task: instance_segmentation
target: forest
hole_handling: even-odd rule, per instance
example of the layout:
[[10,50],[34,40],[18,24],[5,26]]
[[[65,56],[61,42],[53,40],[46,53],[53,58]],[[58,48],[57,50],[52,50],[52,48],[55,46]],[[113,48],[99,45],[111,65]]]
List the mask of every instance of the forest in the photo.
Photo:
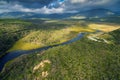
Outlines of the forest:
[[[115,23],[102,22],[100,23],[92,21],[81,20],[77,21],[73,20],[45,20],[41,19],[37,20],[27,20],[5,19],[1,19],[0,22],[0,54],[1,60],[6,55],[15,51],[20,50],[30,50],[62,43],[72,39],[73,38],[78,34],[83,32],[87,32],[86,33],[83,38],[72,43],[58,46],[47,49],[48,50],[36,51],[32,52],[32,54],[24,54],[9,61],[5,64],[0,74],[0,79],[3,80],[119,80],[120,78],[120,68],[119,70],[120,64],[120,34],[119,36],[120,30],[120,25]],[[105,29],[108,28],[110,29]]]

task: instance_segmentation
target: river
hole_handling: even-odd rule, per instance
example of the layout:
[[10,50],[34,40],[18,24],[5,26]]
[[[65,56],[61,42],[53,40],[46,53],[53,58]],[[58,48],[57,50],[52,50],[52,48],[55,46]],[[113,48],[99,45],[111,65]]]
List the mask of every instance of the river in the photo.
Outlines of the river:
[[86,33],[79,33],[76,37],[68,41],[58,44],[50,46],[48,46],[36,49],[30,50],[19,50],[8,53],[4,56],[1,58],[0,59],[0,72],[1,72],[4,66],[7,62],[16,58],[22,55],[26,54],[30,54],[36,52],[38,52],[49,49],[50,48],[57,47],[57,46],[69,44],[76,41],[81,39],[85,34]]

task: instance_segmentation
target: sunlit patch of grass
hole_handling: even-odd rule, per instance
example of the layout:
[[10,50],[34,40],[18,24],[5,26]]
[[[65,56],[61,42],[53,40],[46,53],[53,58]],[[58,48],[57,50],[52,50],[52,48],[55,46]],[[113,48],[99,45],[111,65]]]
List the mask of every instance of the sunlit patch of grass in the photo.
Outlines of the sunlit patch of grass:
[[100,19],[100,21],[105,21],[105,19]]
[[[119,44],[119,35],[118,37],[119,31],[119,29],[117,29],[117,30],[109,32],[101,32],[89,34],[88,38],[92,40],[97,41],[99,40],[99,42],[104,42],[108,44],[115,44],[116,43]],[[116,38],[112,35],[116,34],[118,36]],[[118,33],[114,33],[116,31],[118,31]],[[103,41],[100,41],[101,40]],[[118,43],[117,43],[117,42],[118,42]]]
[[110,44],[119,44],[120,39],[119,41],[120,37],[119,36],[119,31],[120,29],[117,29],[117,30],[107,33],[104,34],[99,36],[101,38],[103,38],[110,42]]
[[[34,31],[33,31],[29,34],[15,43],[11,49],[8,51],[21,50],[27,50],[34,49],[46,46],[51,45],[59,44],[67,41],[75,37],[78,33],[83,32],[95,32],[96,30],[100,30],[104,32],[107,32],[120,28],[120,26],[115,25],[114,27],[114,25],[96,24],[82,25],[78,24],[74,24],[74,25],[67,27],[63,28],[65,29],[47,30],[48,29],[44,30],[41,30],[41,29]],[[106,37],[108,36],[104,36],[102,37]]]
[[105,38],[105,39],[113,37],[112,36],[108,34],[104,34],[99,36],[101,38]]
[[84,27],[74,26],[69,28],[70,31],[81,32],[94,32],[96,30],[91,29],[87,27],[88,28]]
[[45,21],[45,23],[54,23],[59,21],[57,20],[49,20]]
[[46,46],[51,45],[59,44],[67,41],[73,38],[78,34],[81,32],[94,32],[95,30],[85,27],[77,26],[69,26],[71,27],[67,27],[63,29],[57,30],[41,30],[33,31],[23,38],[16,42],[13,46],[9,51],[10,53],[10,51],[21,50],[29,50],[38,48]]
[[12,48],[7,51],[7,52],[11,52],[17,50],[29,50],[38,48],[44,44],[39,45],[41,44],[28,43],[27,41],[27,43],[21,40],[20,40],[16,42]]
[[73,16],[69,18],[73,19],[86,19],[86,17],[84,16]]
[[55,30],[51,31],[43,30],[34,31],[32,32],[28,35],[16,42],[10,50],[7,51],[9,52],[17,50],[29,50],[38,48],[46,46],[51,45],[59,44],[69,40],[76,36],[76,32],[75,34],[70,32],[70,30],[66,29],[63,29],[59,30]]
[[89,24],[89,26],[88,24],[89,28],[97,30],[100,30],[104,32],[110,32],[120,28],[120,26],[116,25],[112,25],[102,24]]
[[89,24],[88,26],[86,25],[82,25],[84,26],[77,24],[76,25],[68,26],[70,27],[66,27],[63,29],[49,30],[45,29],[47,30],[41,30],[41,29],[34,31],[33,31],[23,38],[16,42],[10,50],[7,51],[11,52],[9,51],[22,50],[29,50],[38,48],[46,46],[51,45],[59,44],[67,41],[73,38],[78,34],[81,32],[95,32],[96,30],[100,30],[104,32],[108,32],[119,28],[120,26],[107,25],[103,24]]

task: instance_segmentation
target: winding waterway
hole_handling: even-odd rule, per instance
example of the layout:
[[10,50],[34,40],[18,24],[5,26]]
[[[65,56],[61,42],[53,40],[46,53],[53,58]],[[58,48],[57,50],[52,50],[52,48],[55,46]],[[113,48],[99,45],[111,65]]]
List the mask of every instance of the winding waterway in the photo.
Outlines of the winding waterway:
[[49,49],[50,48],[57,47],[57,46],[69,44],[76,41],[81,39],[85,34],[86,33],[79,33],[76,37],[68,41],[64,42],[63,43],[50,46],[40,48],[31,50],[19,50],[11,52],[7,54],[1,58],[0,59],[0,72],[1,72],[4,66],[7,62],[16,58],[22,55],[26,54],[30,54],[36,52],[38,52]]

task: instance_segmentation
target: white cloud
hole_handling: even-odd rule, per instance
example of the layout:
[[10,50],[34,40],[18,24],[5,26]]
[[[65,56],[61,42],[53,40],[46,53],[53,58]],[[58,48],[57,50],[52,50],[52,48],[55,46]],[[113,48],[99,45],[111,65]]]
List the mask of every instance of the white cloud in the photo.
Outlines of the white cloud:
[[45,6],[43,8],[39,9],[34,9],[33,12],[41,13],[48,14],[59,13],[63,13],[64,11],[64,9],[60,7],[61,8],[52,8],[50,9]]
[[70,0],[71,3],[83,3],[87,1],[88,0]]
[[36,9],[32,8],[28,8],[21,6],[23,5],[17,4],[12,5],[14,4],[9,4],[5,5],[7,4],[0,6],[0,13],[10,12],[14,12],[18,11],[23,12],[30,12],[37,13],[48,14],[59,13],[63,13],[64,12],[64,8],[60,7],[56,8],[48,8],[45,6],[41,8],[34,8]]
[[[35,13],[48,14],[60,13],[64,13],[65,12],[65,8],[63,7],[65,7],[61,2],[57,4],[59,4],[59,7],[55,8],[54,7],[50,8],[49,8],[46,6],[45,6],[41,8],[31,8],[25,7],[22,5],[18,3],[8,3],[4,1],[1,2],[0,0],[0,3],[5,3],[1,5],[0,6],[0,13],[11,12],[18,12],[16,11],[23,12],[30,12]],[[69,12],[67,13],[72,13],[76,11],[66,11],[66,13]]]

